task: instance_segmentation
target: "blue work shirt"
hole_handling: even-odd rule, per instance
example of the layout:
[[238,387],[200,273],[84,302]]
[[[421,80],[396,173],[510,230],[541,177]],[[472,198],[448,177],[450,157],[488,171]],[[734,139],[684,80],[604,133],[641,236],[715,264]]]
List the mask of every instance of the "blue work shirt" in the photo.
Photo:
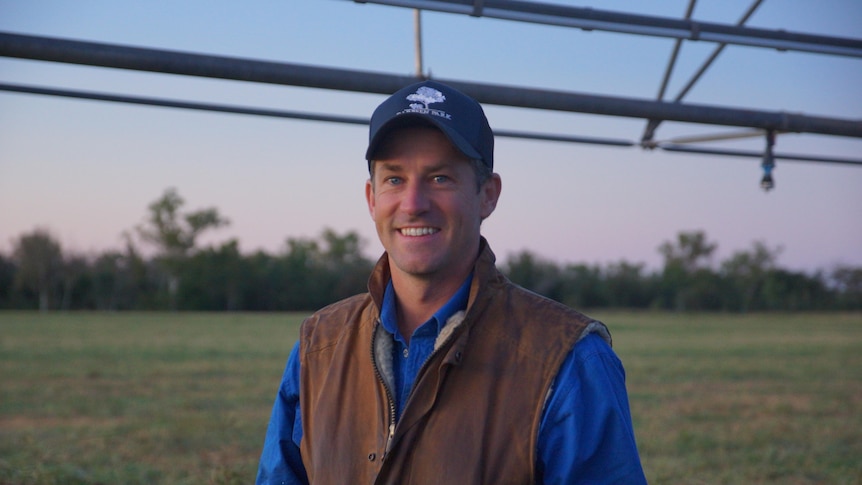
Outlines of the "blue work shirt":
[[380,317],[382,327],[394,337],[393,354],[392,358],[394,378],[394,387],[393,391],[396,407],[396,418],[400,419],[414,382],[421,367],[433,351],[436,338],[450,317],[467,307],[470,287],[472,280],[472,273],[446,304],[442,307],[426,322],[415,330],[407,344],[397,328],[397,315],[394,290],[391,280],[386,287]]
[[[630,415],[623,368],[620,361],[607,343],[597,334],[589,334],[575,345],[558,372],[546,404],[539,431],[537,456],[538,484],[622,484],[631,485],[646,484],[636,446]],[[299,403],[299,381],[300,375],[299,346],[298,342],[290,354],[268,427],[257,478],[257,484],[308,484],[299,449],[302,431]],[[419,370],[432,351],[438,334],[449,317],[466,308],[472,275],[443,307],[413,333],[408,344],[398,331],[394,291],[390,282],[385,292],[381,312],[381,326],[393,336],[394,398],[399,419]]]

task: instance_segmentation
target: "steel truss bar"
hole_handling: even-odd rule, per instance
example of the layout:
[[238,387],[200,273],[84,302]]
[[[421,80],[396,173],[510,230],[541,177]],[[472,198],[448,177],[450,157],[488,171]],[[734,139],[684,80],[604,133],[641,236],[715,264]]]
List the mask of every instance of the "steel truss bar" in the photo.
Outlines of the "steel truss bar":
[[[368,125],[369,119],[365,118],[318,114],[303,112],[278,110],[194,102],[189,102],[155,98],[107,94],[72,90],[68,90],[0,83],[0,91],[51,96],[78,99],[102,101],[149,106],[175,108],[205,111],[303,120],[361,125]],[[636,146],[634,142],[616,139],[594,138],[504,130],[494,130],[495,136],[513,138],[625,147]]]
[[418,79],[411,76],[401,76],[265,61],[116,45],[0,32],[0,56],[93,66],[241,81],[385,94],[389,94]]
[[463,0],[351,0],[357,3],[368,3],[428,10],[542,24],[640,35],[715,42],[791,51],[798,51],[841,56],[862,57],[862,39],[853,39],[729,25],[653,16],[636,15],[595,9],[516,0],[484,0],[480,8]]
[[[713,52],[701,66],[675,98],[675,101],[680,101],[685,97],[695,84],[712,64],[727,45],[728,44],[723,42],[716,46]],[[751,17],[762,2],[762,0],[755,0],[754,2],[739,20],[736,25],[740,27],[744,25]]]
[[[663,101],[666,90],[671,76],[676,63],[677,58],[682,46],[683,39],[676,39],[670,58],[666,67],[657,97],[657,101]],[[656,120],[651,119],[647,121],[642,138],[642,143],[648,143],[652,141],[655,131],[660,123]],[[691,18],[697,0],[690,0],[683,19],[688,20]]]
[[716,141],[721,141],[757,137],[762,137],[766,136],[767,132],[760,130],[748,130],[739,132],[723,133],[717,133],[701,135],[683,136],[673,138],[668,140],[656,141],[656,146],[666,144],[676,145]]
[[624,147],[632,147],[638,144],[625,140],[602,138],[596,138],[566,135],[546,134],[518,131],[493,129],[494,136],[534,140],[562,142]]
[[[741,157],[763,159],[765,154],[761,151],[747,151],[737,150],[715,149],[698,147],[684,146],[669,144],[671,145],[658,145],[658,147],[666,151],[673,152],[691,153],[709,155],[715,155]],[[802,155],[796,155],[773,153],[773,159],[780,160],[829,163],[836,164],[845,164],[862,166],[862,160],[858,159],[854,159],[831,157],[825,157]]]
[[[657,100],[661,101],[664,99],[664,95],[672,73],[683,41],[682,39],[677,39],[674,44],[674,47],[670,58],[666,67],[665,71],[657,97]],[[688,21],[693,13],[693,11],[697,0],[689,0],[684,19]]]
[[[726,46],[726,43],[719,43],[711,54],[676,97],[674,100],[678,102],[683,99],[716,59]],[[649,144],[653,139],[660,122],[656,120],[649,120],[642,136],[642,144]],[[664,78],[658,99],[661,100],[665,91],[666,86],[682,40],[677,40],[673,54]],[[736,24],[737,26],[741,26],[745,24],[762,2],[762,0],[755,0],[754,2]],[[686,19],[690,18],[695,0],[692,0],[686,13]]]
[[102,101],[149,106],[164,107],[206,111],[283,118],[296,119],[310,121],[333,122],[351,124],[366,125],[370,122],[367,118],[314,114],[310,113],[216,104],[181,101],[165,99],[119,95],[72,90],[68,90],[0,83],[0,91],[51,96],[78,99]]
[[[367,125],[369,120],[365,118],[315,114],[310,113],[190,102],[162,99],[56,89],[0,83],[0,91],[122,103],[130,104],[206,111],[304,120],[309,121],[332,122],[359,125]],[[636,143],[624,140],[582,137],[503,130],[494,130],[494,136],[533,140],[550,141],[625,147],[635,147]],[[684,146],[673,144],[659,144],[658,147],[667,151],[755,158],[762,158],[762,153],[753,151],[732,151]],[[774,158],[787,160],[844,164],[862,165],[862,160],[808,156],[804,155],[774,154]]]
[[[207,55],[13,34],[0,32],[0,56],[203,77],[368,93],[389,94],[416,80],[415,77]],[[862,121],[811,116],[781,112],[770,112],[594,95],[486,84],[440,79],[483,103],[515,107],[694,123],[755,128],[780,132],[811,133],[862,138]]]

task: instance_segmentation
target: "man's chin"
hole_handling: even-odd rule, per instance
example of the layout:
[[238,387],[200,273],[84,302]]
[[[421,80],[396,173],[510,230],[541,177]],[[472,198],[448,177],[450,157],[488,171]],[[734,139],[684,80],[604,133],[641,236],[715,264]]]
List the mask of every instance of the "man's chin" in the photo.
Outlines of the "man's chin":
[[415,256],[415,255],[408,258],[402,258],[394,257],[394,259],[390,253],[390,261],[400,272],[417,277],[427,277],[431,276],[437,272],[438,266],[431,258],[423,258]]

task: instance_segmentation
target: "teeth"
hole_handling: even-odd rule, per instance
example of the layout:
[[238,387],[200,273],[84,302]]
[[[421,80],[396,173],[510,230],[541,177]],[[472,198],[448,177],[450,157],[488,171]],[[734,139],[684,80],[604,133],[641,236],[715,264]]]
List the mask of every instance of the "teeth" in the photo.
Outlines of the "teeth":
[[438,232],[438,230],[434,228],[426,227],[411,227],[409,228],[403,228],[399,231],[403,234],[402,235],[414,237],[419,236],[429,235]]

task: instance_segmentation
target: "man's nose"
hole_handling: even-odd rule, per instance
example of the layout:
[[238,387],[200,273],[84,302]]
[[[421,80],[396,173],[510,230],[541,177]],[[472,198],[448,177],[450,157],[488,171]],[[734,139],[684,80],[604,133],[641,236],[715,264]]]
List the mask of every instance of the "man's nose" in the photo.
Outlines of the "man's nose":
[[430,200],[427,186],[420,182],[414,181],[408,183],[401,202],[401,209],[412,216],[426,212],[430,206]]

